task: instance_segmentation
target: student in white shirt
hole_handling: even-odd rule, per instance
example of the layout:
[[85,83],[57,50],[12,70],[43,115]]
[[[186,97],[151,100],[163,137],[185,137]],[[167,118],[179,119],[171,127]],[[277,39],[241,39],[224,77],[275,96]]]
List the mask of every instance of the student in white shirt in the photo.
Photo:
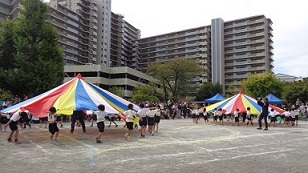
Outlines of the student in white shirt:
[[[239,109],[236,109],[233,114],[234,114],[235,122],[237,126],[241,126],[239,124]],[[232,125],[234,125],[233,123]]]
[[251,110],[250,112],[250,107],[247,107],[247,113],[246,111],[247,117],[247,121],[248,119],[247,125],[249,125],[249,121],[253,127],[252,117]]
[[55,107],[51,107],[49,110],[48,115],[48,120],[49,126],[48,126],[50,134],[51,132],[50,140],[52,141],[56,141],[59,134],[59,128],[57,126],[57,118],[56,109]]
[[133,123],[135,116],[136,113],[135,112],[133,109],[133,104],[128,104],[128,110],[125,111],[124,114],[126,118],[126,125],[128,130],[126,134],[125,135],[125,139],[128,140],[130,139],[131,131],[132,129],[133,131]]
[[139,128],[140,136],[141,137],[145,137],[145,133],[147,126],[147,119],[146,114],[148,110],[149,109],[144,107],[146,106],[142,103],[138,106],[141,108],[137,113],[138,118],[139,116],[139,122],[140,130]]
[[154,130],[155,118],[154,118],[157,113],[157,109],[156,111],[155,107],[152,106],[148,109],[151,109],[146,113],[148,120],[148,129],[149,135],[150,133],[153,137],[154,135]]
[[98,111],[94,113],[96,115],[97,119],[96,121],[98,130],[99,131],[97,136],[96,138],[96,142],[98,143],[102,143],[101,140],[102,133],[104,132],[105,124],[104,125],[105,116],[108,116],[108,114],[109,113],[105,112],[105,106],[103,104],[99,104],[101,105],[98,105]]
[[21,143],[18,138],[19,138],[19,134],[18,125],[17,127],[18,123],[22,129],[22,123],[19,122],[19,119],[23,116],[27,116],[26,112],[24,111],[27,111],[23,108],[20,108],[19,110],[12,115],[8,123],[5,124],[5,129],[8,125],[10,127],[11,131],[9,135],[8,142],[12,142],[12,138],[14,134],[15,139],[14,142],[18,144]]
[[286,109],[286,110],[283,114],[285,119],[284,124],[284,126],[290,126],[290,120],[291,116],[290,118],[290,113],[288,109]]
[[275,124],[273,126],[275,127],[276,118],[277,112],[273,109],[271,109],[271,112],[269,114],[270,119],[270,123],[269,126],[273,123]]

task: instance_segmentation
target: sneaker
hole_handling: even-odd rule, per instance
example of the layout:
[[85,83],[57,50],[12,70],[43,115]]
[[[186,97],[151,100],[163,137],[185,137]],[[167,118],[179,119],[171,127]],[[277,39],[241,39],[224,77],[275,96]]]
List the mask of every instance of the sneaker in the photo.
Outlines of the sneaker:
[[128,135],[127,132],[124,136],[127,141],[128,139]]
[[9,142],[12,142],[12,139],[10,138],[9,137],[7,141]]
[[255,129],[261,130],[263,128],[259,127]]
[[262,129],[264,130],[268,130],[268,128],[264,128],[266,129]]
[[107,126],[110,127],[111,127],[111,125]]
[[152,131],[151,136],[154,136],[154,132],[153,133]]
[[[60,127],[63,127],[62,123]],[[30,128],[31,128],[31,127],[30,126]]]
[[118,127],[118,125],[115,126]]
[[96,142],[98,143],[102,143],[102,141],[97,139]]

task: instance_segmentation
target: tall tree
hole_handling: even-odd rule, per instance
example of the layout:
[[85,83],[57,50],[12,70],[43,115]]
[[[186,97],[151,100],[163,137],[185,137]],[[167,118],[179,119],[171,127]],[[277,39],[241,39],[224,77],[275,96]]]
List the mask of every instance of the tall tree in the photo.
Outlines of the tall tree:
[[217,94],[218,93],[222,94],[223,90],[221,85],[218,83],[214,84],[210,82],[207,82],[205,83],[201,86],[197,92],[196,97],[195,95],[196,99],[196,100],[203,101],[203,100],[211,97]]
[[243,83],[242,87],[245,93],[250,96],[255,97],[264,97],[268,95],[269,94],[273,94],[277,96],[277,97],[281,97],[281,96],[283,89],[283,82],[279,81],[274,75],[273,73],[264,73],[262,74],[255,74],[246,79]]
[[[166,63],[162,64],[154,64],[150,65],[148,72],[148,74],[158,79],[159,80],[164,92],[165,98],[165,100],[170,99],[174,101],[177,101],[180,95],[184,95],[186,88],[190,82],[191,79],[197,75],[197,74],[202,72],[202,69],[196,64],[195,60],[183,58],[184,59],[178,59],[167,61]],[[170,97],[169,99],[169,95],[170,93]]]
[[16,22],[14,38],[13,39],[16,46],[16,53],[14,57],[15,61],[15,68],[9,70],[6,74],[5,84],[12,92],[12,93],[21,95],[24,94],[32,96],[41,93],[62,83],[64,76],[63,69],[64,71],[64,61],[62,49],[58,43],[58,35],[52,25],[47,22],[48,16],[48,5],[38,0],[22,0],[22,4],[24,8],[21,12],[20,19]]

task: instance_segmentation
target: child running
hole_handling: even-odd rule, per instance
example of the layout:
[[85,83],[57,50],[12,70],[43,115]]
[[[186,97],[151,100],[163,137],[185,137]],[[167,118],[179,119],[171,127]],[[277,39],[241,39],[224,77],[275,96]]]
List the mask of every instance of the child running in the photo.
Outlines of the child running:
[[49,110],[48,116],[49,130],[50,134],[51,132],[50,140],[53,141],[57,141],[57,138],[59,134],[59,128],[57,126],[57,118],[56,109],[55,107],[51,107]]
[[98,143],[102,143],[101,138],[103,131],[104,133],[105,123],[104,125],[105,116],[109,115],[107,113],[106,111],[105,113],[105,106],[103,104],[99,104],[101,105],[98,105],[98,110],[99,111],[95,112],[95,114],[97,118],[96,122],[97,124],[98,131],[99,131],[97,136],[96,138],[96,142]]
[[125,138],[126,140],[130,140],[131,132],[133,129],[133,123],[135,116],[136,113],[135,112],[133,109],[133,104],[128,104],[128,110],[125,111],[124,114],[126,118],[126,124],[127,130],[128,128],[126,135],[125,133]]
[[147,119],[146,114],[148,110],[149,109],[144,107],[146,106],[142,103],[138,106],[141,108],[137,113],[138,118],[139,116],[139,123],[140,129],[139,128],[140,136],[141,137],[145,137],[145,133],[147,125]]
[[154,130],[155,118],[154,118],[157,113],[157,109],[156,111],[155,107],[152,106],[152,108],[151,106],[149,112],[148,110],[146,114],[148,119],[148,131],[150,135],[154,136]]

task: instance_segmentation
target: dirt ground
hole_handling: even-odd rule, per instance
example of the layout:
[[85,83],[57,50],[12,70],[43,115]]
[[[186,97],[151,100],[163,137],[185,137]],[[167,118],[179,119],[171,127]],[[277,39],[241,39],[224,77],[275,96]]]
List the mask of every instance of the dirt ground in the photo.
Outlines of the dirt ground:
[[87,133],[83,133],[79,126],[72,135],[70,132],[70,123],[64,123],[64,127],[60,129],[60,134],[57,142],[50,142],[48,128],[40,128],[38,124],[32,124],[32,128],[22,129],[20,133],[21,144],[17,144],[6,142],[10,131],[0,132],[0,172],[7,173],[23,172],[27,173],[62,172],[72,173],[95,172],[130,172],[134,173],[155,172],[184,172],[247,173],[262,172],[281,173],[285,172],[308,173],[307,163],[308,157],[308,122],[301,121],[299,126],[287,127],[280,125],[270,127],[268,131],[255,129],[257,124],[247,126],[243,123],[239,126],[232,126],[230,122],[225,122],[225,126],[213,125],[211,120],[209,126],[202,121],[197,124],[193,124],[191,119],[177,119],[173,120],[162,120],[160,124],[160,131],[153,136],[148,135],[144,138],[138,138],[138,130],[134,129],[131,141],[125,141],[124,136],[126,130],[123,126],[123,122],[119,121],[119,127],[107,127],[110,123],[106,122],[106,130],[103,135],[102,144],[98,144],[94,141],[98,131],[96,127],[90,127],[89,121],[86,125]]

